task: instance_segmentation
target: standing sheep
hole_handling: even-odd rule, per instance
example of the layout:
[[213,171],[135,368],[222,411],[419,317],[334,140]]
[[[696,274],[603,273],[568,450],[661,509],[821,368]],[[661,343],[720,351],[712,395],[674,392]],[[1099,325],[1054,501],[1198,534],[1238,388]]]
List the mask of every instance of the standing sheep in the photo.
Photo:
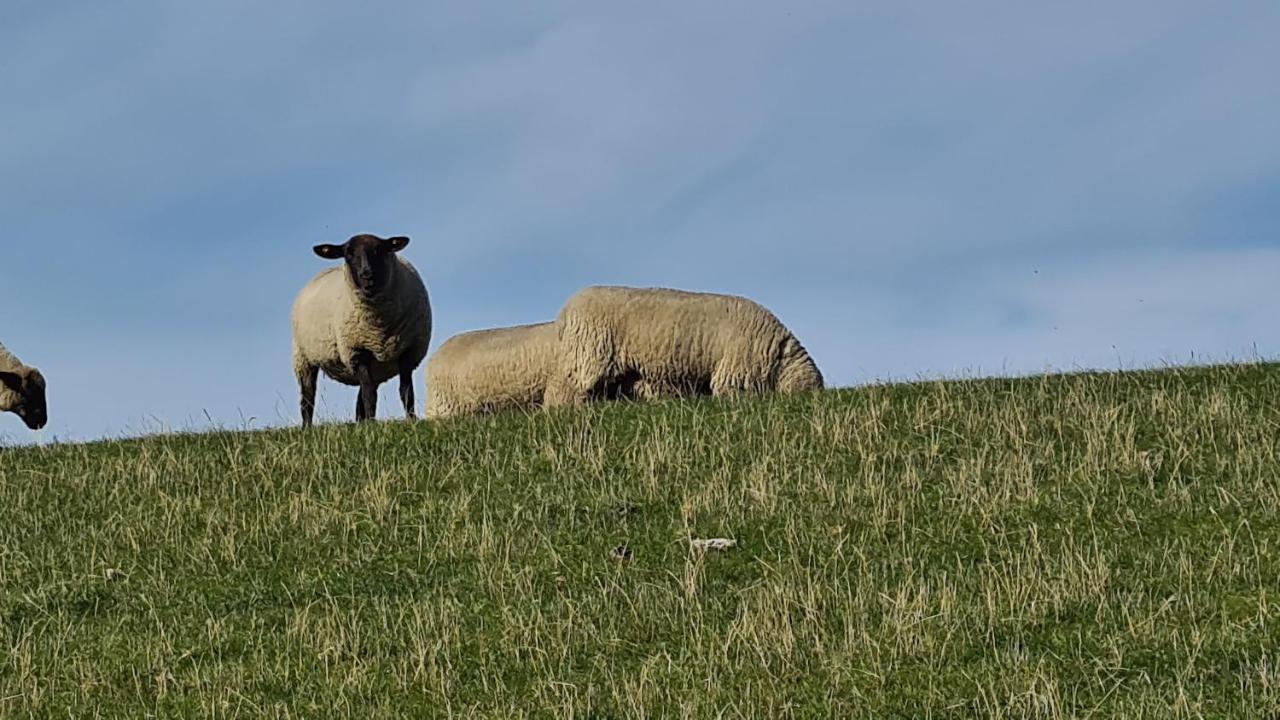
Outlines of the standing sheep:
[[718,396],[746,392],[797,392],[823,388],[823,377],[808,353],[791,332],[771,312],[746,298],[657,288],[589,287],[572,296],[558,316],[560,346],[558,367],[547,389],[546,406],[580,404],[594,398],[625,394],[642,399],[707,394]]
[[47,423],[46,381],[38,369],[25,365],[0,344],[0,412],[12,412],[18,416],[30,430],[41,430]]
[[542,405],[547,382],[556,362],[557,332],[554,322],[467,332],[453,336],[435,352],[427,366],[428,398],[426,416],[432,418],[538,407]]
[[303,427],[312,425],[318,370],[342,384],[359,386],[355,420],[362,421],[375,419],[378,385],[399,374],[401,400],[408,418],[415,418],[413,374],[426,355],[431,335],[432,319],[428,295],[422,280],[411,264],[396,254],[410,243],[407,237],[384,239],[370,234],[356,235],[341,245],[317,245],[313,251],[323,259],[344,260],[344,266],[322,271],[301,290],[293,306],[293,364],[300,388]]

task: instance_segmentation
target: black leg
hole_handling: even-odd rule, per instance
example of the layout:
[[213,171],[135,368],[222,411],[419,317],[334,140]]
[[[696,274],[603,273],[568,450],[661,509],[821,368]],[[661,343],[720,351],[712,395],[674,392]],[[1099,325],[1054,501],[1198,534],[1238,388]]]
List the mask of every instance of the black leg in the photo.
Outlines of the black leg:
[[298,370],[298,380],[300,388],[300,409],[303,428],[312,427],[318,375],[318,368],[311,366]]
[[367,420],[376,420],[378,396],[378,387],[371,382],[362,390]]
[[407,418],[411,420],[416,418],[415,400],[414,391],[414,382],[413,377],[415,368],[409,363],[402,358],[399,369],[400,389],[399,387],[401,401]]
[[359,386],[359,394],[357,400],[356,418],[357,422],[372,420],[376,418],[377,396],[377,386],[372,380],[370,369],[371,358],[366,354],[359,354],[355,359],[356,376]]

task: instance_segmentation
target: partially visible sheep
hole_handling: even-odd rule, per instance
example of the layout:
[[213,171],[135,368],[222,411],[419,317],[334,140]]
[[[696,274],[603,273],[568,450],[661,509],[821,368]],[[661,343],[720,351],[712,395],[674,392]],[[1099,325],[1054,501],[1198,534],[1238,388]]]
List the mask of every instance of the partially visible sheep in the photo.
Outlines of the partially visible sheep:
[[427,365],[428,398],[426,416],[435,418],[459,415],[536,408],[542,405],[547,382],[556,362],[557,334],[554,322],[467,332],[455,335],[438,348]]
[[413,374],[427,354],[432,328],[432,317],[427,291],[419,275],[410,263],[396,255],[410,242],[408,237],[381,238],[366,234],[354,236],[342,245],[318,245],[313,250],[319,257],[333,260],[344,259],[344,267],[322,271],[301,290],[293,306],[293,364],[300,388],[303,427],[312,425],[318,370],[335,381],[360,387],[356,408],[356,421],[375,419],[378,385],[399,374],[400,396],[407,417],[415,418]]
[[791,332],[771,312],[746,298],[656,288],[588,287],[571,298],[558,315],[560,350],[557,370],[549,384],[546,396],[547,407],[583,403],[594,398],[622,395],[645,399],[705,394],[722,395],[749,392],[797,392],[823,388],[823,377],[808,353]]
[[42,429],[47,423],[46,381],[40,371],[24,364],[0,344],[0,412],[13,412],[32,430]]

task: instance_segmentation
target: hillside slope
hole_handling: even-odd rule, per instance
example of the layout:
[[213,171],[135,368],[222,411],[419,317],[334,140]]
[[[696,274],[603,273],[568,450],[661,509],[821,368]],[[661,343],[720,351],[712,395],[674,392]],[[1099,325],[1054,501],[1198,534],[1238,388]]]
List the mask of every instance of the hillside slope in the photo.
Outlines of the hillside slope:
[[[425,423],[161,437],[86,445],[0,450],[0,717],[396,717],[401,716],[556,717],[1263,717],[1280,712],[1280,367],[1253,366],[874,387],[788,399],[605,406],[584,411]],[[736,538],[739,546],[725,553],[691,553],[690,538]]]

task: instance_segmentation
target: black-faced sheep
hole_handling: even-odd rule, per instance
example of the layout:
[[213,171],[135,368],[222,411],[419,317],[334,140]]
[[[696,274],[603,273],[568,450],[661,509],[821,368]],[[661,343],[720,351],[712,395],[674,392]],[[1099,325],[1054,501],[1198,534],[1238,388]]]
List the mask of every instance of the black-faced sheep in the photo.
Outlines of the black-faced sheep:
[[596,397],[629,396],[644,399],[705,394],[718,395],[766,392],[792,393],[823,388],[823,378],[812,358],[792,333],[771,312],[746,298],[656,288],[588,287],[571,298],[558,315],[559,359],[545,397],[547,407],[583,403]]
[[381,238],[363,233],[340,245],[317,245],[313,251],[323,259],[344,260],[344,265],[321,272],[302,289],[293,305],[293,363],[301,394],[300,408],[304,427],[312,425],[318,370],[339,383],[360,387],[356,408],[356,421],[375,419],[378,385],[398,375],[400,379],[400,396],[407,418],[415,417],[413,374],[428,352],[433,319],[426,288],[415,268],[397,254],[410,242],[408,237]]
[[32,430],[42,429],[48,422],[45,378],[36,368],[25,365],[0,344],[0,412],[13,412]]

